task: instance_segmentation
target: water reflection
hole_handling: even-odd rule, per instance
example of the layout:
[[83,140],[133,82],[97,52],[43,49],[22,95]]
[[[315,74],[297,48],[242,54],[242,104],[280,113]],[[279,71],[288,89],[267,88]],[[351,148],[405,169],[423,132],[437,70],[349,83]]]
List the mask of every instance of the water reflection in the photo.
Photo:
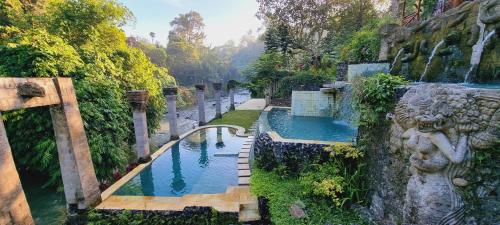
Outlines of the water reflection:
[[224,148],[225,146],[224,141],[223,143],[222,127],[217,127],[217,137],[216,148],[219,149]]
[[151,167],[147,167],[140,173],[140,178],[142,188],[143,186],[142,190],[145,196],[154,196],[154,184],[153,179],[152,168]]
[[173,176],[171,186],[173,194],[178,194],[182,192],[186,186],[186,184],[184,181],[182,173],[180,157],[179,145],[177,144],[173,146],[172,146],[171,150],[172,160],[172,166]]
[[200,134],[200,140],[202,141],[200,145],[200,156],[199,161],[198,161],[201,168],[205,168],[209,165],[208,152],[208,144],[205,130],[203,130],[199,132]]

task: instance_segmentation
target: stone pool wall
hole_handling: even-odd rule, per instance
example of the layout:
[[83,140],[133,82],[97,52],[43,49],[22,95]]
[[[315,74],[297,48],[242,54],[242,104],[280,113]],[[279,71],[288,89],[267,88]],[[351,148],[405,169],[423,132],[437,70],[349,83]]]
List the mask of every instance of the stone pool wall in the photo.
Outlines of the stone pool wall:
[[333,112],[334,99],[334,95],[331,93],[327,93],[320,91],[292,91],[292,107],[291,113],[295,116],[303,116],[326,117],[331,117]]
[[288,171],[292,173],[300,171],[302,168],[310,162],[319,157],[328,157],[328,153],[323,150],[328,145],[324,144],[290,142],[280,141],[276,141],[266,132],[258,134],[254,146],[254,151],[255,161],[259,167],[268,170],[274,169],[281,165]]
[[390,64],[388,63],[366,63],[364,64],[354,64],[348,65],[347,80],[348,82],[352,82],[355,78],[359,76],[363,76],[366,77],[380,72],[389,73],[390,68]]

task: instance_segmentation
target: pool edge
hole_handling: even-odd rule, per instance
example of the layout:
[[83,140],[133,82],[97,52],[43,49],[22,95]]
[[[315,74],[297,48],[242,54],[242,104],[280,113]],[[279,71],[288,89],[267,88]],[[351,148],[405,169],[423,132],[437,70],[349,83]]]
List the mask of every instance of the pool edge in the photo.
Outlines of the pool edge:
[[145,168],[155,161],[158,157],[164,153],[169,149],[175,144],[191,134],[200,130],[204,129],[220,127],[225,127],[230,128],[237,129],[236,136],[241,137],[247,137],[251,135],[245,133],[245,128],[239,126],[231,125],[207,125],[205,126],[201,126],[197,128],[182,134],[178,140],[170,141],[161,147],[155,152],[151,156],[152,160],[146,163],[140,164],[121,178],[101,193],[101,203],[108,199],[109,197],[127,182],[138,174]]
[[[353,145],[353,142],[343,141],[326,141],[316,140],[296,139],[292,139],[284,138],[275,131],[271,130],[272,131],[265,131],[265,133],[268,133],[271,138],[274,142],[293,143],[311,144],[326,145],[344,144],[348,144]],[[290,109],[291,111],[291,107],[273,106],[268,106],[262,111],[265,112],[269,112],[273,109],[275,108],[280,109]],[[268,123],[268,120],[264,122]]]

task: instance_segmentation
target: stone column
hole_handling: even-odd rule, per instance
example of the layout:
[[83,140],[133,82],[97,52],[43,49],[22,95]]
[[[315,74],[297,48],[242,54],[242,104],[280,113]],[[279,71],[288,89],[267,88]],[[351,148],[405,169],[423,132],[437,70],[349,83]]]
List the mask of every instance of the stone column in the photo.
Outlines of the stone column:
[[235,110],[234,94],[234,88],[230,88],[229,90],[230,106],[230,110]]
[[213,87],[215,91],[216,109],[216,114],[215,118],[222,118],[221,101],[221,94],[222,84],[220,83],[213,83]]
[[205,100],[204,91],[206,87],[205,85],[201,84],[197,85],[195,85],[196,89],[197,100],[198,106],[199,124],[199,126],[202,126],[206,124],[205,111]]
[[150,154],[148,133],[146,112],[148,96],[148,92],[144,90],[139,90],[137,91],[131,91],[127,92],[127,96],[130,104],[133,110],[133,118],[134,126],[136,141],[136,153],[138,158],[138,162],[141,163],[149,162],[151,159]]
[[167,100],[168,112],[168,117],[170,132],[170,140],[178,140],[179,138],[179,134],[177,120],[176,102],[177,94],[178,92],[177,87],[170,87],[166,88],[163,88],[163,93]]
[[26,198],[15,165],[5,129],[0,112],[0,187],[0,224],[11,224],[30,225],[34,224]]
[[100,195],[99,183],[96,177],[91,156],[90,151],[73,85],[71,79],[58,78],[54,78],[54,82],[58,91],[61,104],[50,107],[50,112],[54,129],[62,178],[69,217],[70,222],[79,220],[79,215],[84,215],[83,211],[98,204],[101,200]]

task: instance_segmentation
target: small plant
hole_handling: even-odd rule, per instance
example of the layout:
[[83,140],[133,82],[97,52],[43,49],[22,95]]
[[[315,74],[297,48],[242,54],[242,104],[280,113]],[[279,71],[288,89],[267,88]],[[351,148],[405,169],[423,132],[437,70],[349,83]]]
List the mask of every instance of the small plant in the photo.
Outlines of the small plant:
[[364,164],[357,163],[355,159],[359,159],[365,155],[353,146],[348,144],[336,144],[326,148],[325,151],[329,152],[330,156],[327,162],[314,164],[307,170],[302,173],[299,179],[300,184],[304,187],[304,194],[328,198],[332,200],[336,207],[342,207],[348,203],[361,203],[364,196],[364,186],[362,179]]
[[401,77],[383,73],[380,73],[367,78],[358,78],[354,83],[354,93],[353,102],[354,108],[360,112],[360,125],[365,126],[371,126],[377,123],[381,117],[394,108],[395,100],[395,91],[399,86],[407,84],[407,81]]

